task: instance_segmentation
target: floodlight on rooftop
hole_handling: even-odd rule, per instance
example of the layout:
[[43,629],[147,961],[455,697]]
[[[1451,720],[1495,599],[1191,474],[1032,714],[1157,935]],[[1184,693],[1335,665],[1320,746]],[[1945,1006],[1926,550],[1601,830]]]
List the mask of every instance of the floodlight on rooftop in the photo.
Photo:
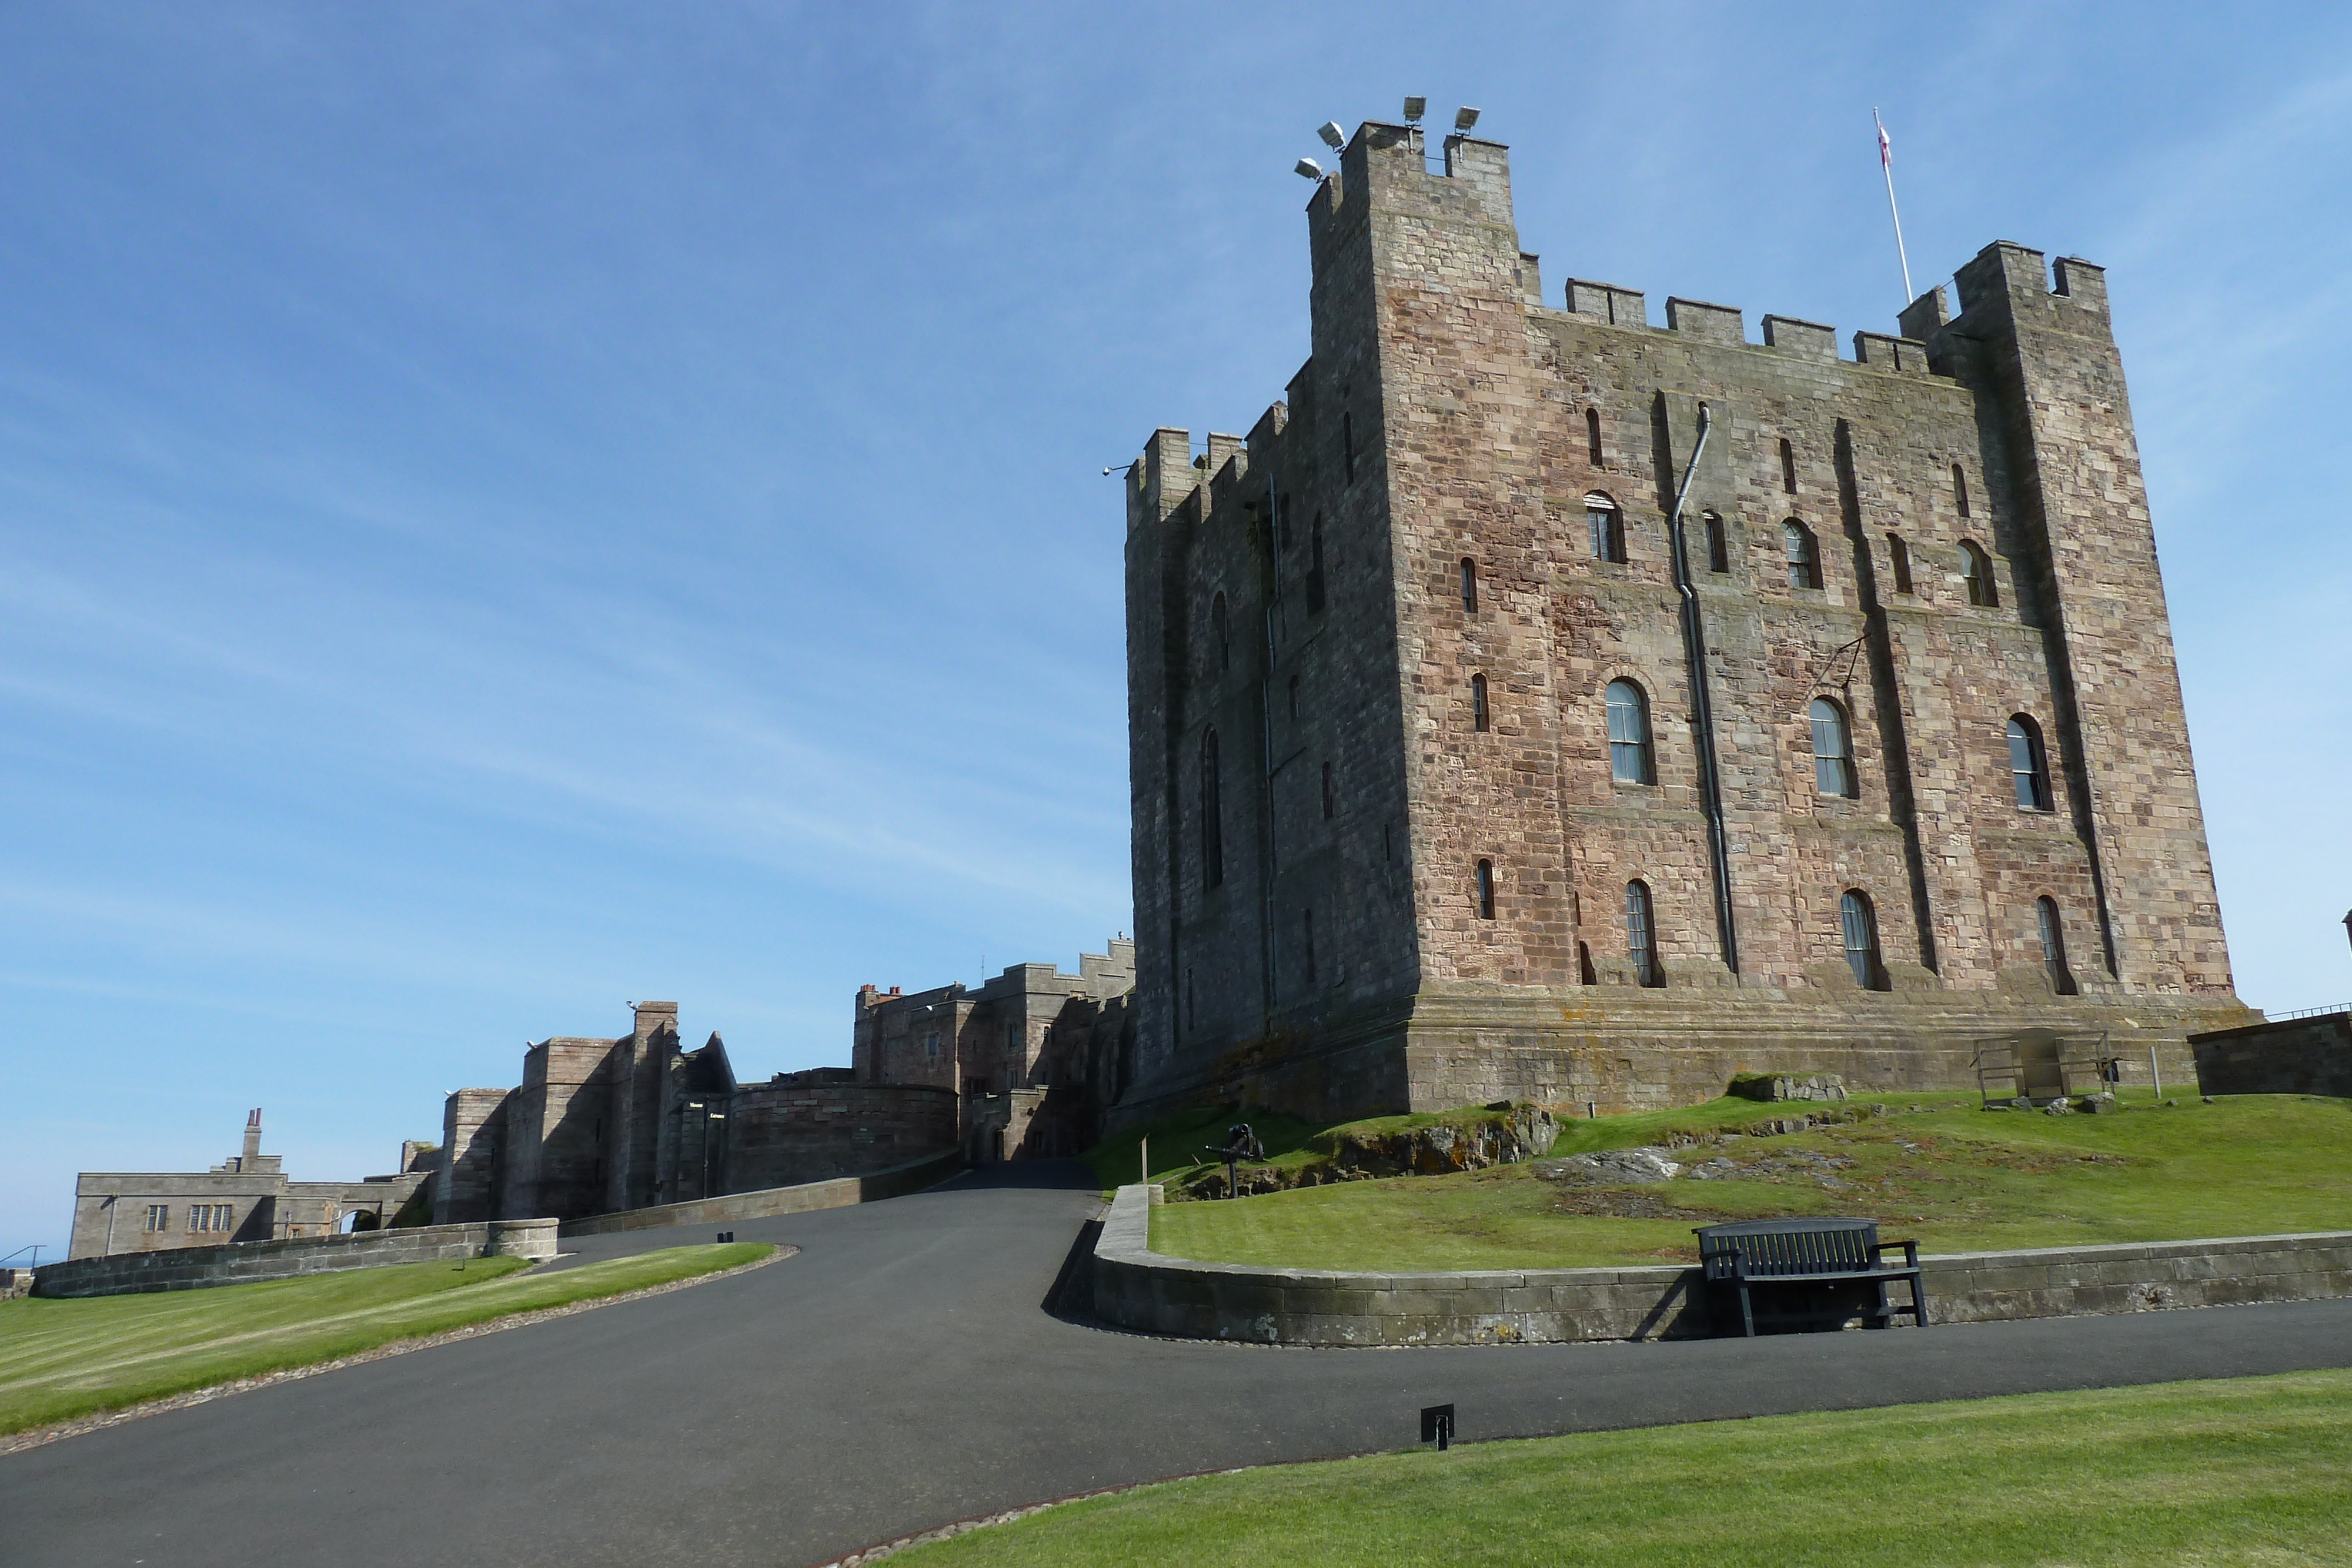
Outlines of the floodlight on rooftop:
[[1344,150],[1346,140],[1345,133],[1338,122],[1334,120],[1326,122],[1318,129],[1318,134],[1324,142],[1335,151]]
[[1418,124],[1426,111],[1426,97],[1410,96],[1403,99],[1403,117],[1408,124]]
[[1466,132],[1475,126],[1480,116],[1480,110],[1471,107],[1465,107],[1457,110],[1454,127],[1457,132]]
[[1320,182],[1325,172],[1321,166],[1312,158],[1302,158],[1296,163],[1294,172],[1303,177]]

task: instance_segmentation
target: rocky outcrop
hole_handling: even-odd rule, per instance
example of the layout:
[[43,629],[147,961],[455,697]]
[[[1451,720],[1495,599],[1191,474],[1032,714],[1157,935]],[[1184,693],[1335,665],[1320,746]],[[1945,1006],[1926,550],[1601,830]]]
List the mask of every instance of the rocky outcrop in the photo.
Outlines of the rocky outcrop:
[[[1538,1106],[1504,1102],[1466,1117],[1456,1117],[1431,1124],[1379,1132],[1343,1127],[1318,1135],[1310,1145],[1316,1155],[1302,1165],[1244,1166],[1237,1172],[1236,1194],[1245,1196],[1339,1182],[1403,1176],[1438,1176],[1539,1158],[1552,1147],[1559,1130],[1554,1115]],[[1223,1197],[1227,1196],[1225,1169],[1218,1166],[1167,1192],[1170,1199]]]
[[1759,1102],[1773,1103],[1788,1101],[1820,1102],[1843,1102],[1848,1098],[1841,1073],[1801,1075],[1782,1073],[1741,1073],[1732,1079],[1727,1090],[1730,1095]]

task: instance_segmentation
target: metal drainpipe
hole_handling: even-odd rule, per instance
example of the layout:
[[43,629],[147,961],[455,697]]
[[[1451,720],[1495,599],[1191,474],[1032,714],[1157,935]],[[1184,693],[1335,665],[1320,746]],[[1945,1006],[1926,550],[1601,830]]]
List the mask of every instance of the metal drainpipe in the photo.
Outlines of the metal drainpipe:
[[1677,491],[1668,525],[1675,586],[1681,600],[1681,615],[1700,762],[1703,804],[1707,819],[1720,941],[1727,967],[1737,976],[1739,967],[1726,828],[1721,795],[1706,663],[1706,642],[1697,597],[1688,572],[1682,520],[1688,493],[1711,431],[1711,415],[1706,402],[1698,404],[1698,437]]
[[1264,1030],[1271,1030],[1277,996],[1275,969],[1275,876],[1277,860],[1274,793],[1275,757],[1272,714],[1276,648],[1276,615],[1281,595],[1278,528],[1279,514],[1278,492],[1269,461],[1268,482],[1269,505],[1265,537],[1268,570],[1268,599],[1265,615],[1265,659],[1260,685],[1264,814],[1261,867],[1262,898],[1262,952]]

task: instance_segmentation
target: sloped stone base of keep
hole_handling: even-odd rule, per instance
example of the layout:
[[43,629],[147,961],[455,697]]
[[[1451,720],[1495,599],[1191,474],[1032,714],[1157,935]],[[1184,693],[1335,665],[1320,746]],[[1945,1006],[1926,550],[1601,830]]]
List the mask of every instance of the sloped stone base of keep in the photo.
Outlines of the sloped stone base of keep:
[[2197,1077],[2189,1034],[2252,1023],[2257,1016],[2231,996],[2021,996],[2013,991],[1862,991],[1848,979],[1802,995],[1767,988],[1506,987],[1461,982],[1430,985],[1405,1001],[1372,1003],[1298,1018],[1197,1065],[1172,1065],[1140,1081],[1115,1108],[1113,1125],[1130,1124],[1187,1105],[1232,1102],[1265,1105],[1312,1120],[1336,1121],[1509,1101],[1605,1115],[1696,1104],[1723,1095],[1735,1077],[1761,1071],[1795,1081],[1834,1078],[1849,1093],[1975,1090],[1978,1043],[2029,1029],[2096,1043],[2123,1061],[2127,1085],[2147,1086],[2152,1048],[2165,1083],[2187,1086]]

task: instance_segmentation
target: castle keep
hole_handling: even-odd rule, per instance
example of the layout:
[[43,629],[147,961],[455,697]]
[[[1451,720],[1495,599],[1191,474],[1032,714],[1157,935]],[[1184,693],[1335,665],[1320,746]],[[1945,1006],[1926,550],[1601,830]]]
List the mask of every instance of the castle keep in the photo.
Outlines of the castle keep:
[[1127,587],[1137,974],[1134,1113],[1199,1097],[1250,1099],[1333,1117],[1517,1097],[1612,1111],[1706,1099],[1738,1069],[1836,1071],[1868,1087],[1970,1086],[1979,1042],[2030,1030],[2097,1040],[2137,1061],[2153,1046],[2185,1077],[2188,1033],[2252,1021],[2232,992],[2131,417],[2099,267],[1996,243],[1958,271],[1958,315],[1937,288],[1842,358],[1832,328],[1767,315],[1754,344],[1737,308],[1671,298],[1656,329],[1638,291],[1577,280],[1547,295],[1515,229],[1506,148],[1456,134],[1432,172],[1418,127],[1363,125],[1310,201],[1312,357],[1246,438],[1160,430],[1129,475]]

